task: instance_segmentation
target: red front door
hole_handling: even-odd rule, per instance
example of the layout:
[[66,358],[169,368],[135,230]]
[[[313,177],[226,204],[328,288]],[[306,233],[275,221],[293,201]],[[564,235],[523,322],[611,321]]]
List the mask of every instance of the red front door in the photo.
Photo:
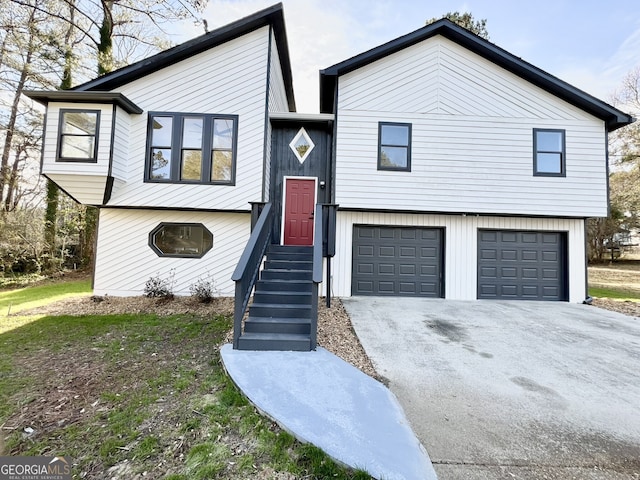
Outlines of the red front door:
[[285,179],[284,224],[284,245],[303,245],[308,246],[313,244],[313,234],[314,222],[313,215],[315,200],[315,179],[292,179]]

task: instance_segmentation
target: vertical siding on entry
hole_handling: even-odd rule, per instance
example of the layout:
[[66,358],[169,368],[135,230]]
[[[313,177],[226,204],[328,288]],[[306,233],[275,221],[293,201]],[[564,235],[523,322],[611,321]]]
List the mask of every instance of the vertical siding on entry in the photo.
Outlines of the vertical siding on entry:
[[[234,285],[230,278],[250,235],[250,215],[239,213],[214,213],[171,211],[163,211],[103,208],[100,212],[94,291],[96,295],[131,296],[142,294],[147,280],[151,277],[169,278],[173,271],[175,280],[174,293],[178,295],[189,295],[189,286],[197,281],[198,277],[214,280],[218,296],[232,296],[234,292]],[[160,222],[201,223],[213,234],[213,248],[201,259],[161,258],[148,246],[149,234]]]
[[445,267],[444,271],[445,299],[474,300],[477,296],[477,253],[478,229],[500,229],[568,232],[568,260],[569,302],[583,302],[586,296],[585,285],[586,281],[584,223],[584,219],[565,219],[446,215],[338,211],[337,219],[336,255],[333,261],[333,278],[332,289],[336,296],[351,296],[352,240],[353,224],[374,225],[442,227],[444,232]]

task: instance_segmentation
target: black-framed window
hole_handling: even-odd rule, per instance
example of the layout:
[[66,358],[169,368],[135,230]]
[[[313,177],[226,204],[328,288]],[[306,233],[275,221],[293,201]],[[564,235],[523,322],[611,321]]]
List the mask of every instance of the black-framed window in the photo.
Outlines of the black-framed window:
[[533,171],[535,176],[566,176],[566,158],[565,135],[565,130],[561,129],[533,129],[533,148],[534,152],[533,165]]
[[159,257],[188,258],[201,258],[213,247],[213,236],[209,230],[202,224],[198,223],[180,223],[162,222],[149,233],[149,245]]
[[408,123],[379,122],[378,137],[378,170],[411,171],[411,133],[412,125]]
[[56,161],[63,162],[78,162],[97,163],[98,137],[100,122],[100,110],[70,109],[60,109],[59,120],[57,154]]
[[218,184],[229,185],[235,184],[235,169],[237,149],[237,140],[238,116],[227,115],[150,112],[149,116],[147,158],[145,181],[152,182]]

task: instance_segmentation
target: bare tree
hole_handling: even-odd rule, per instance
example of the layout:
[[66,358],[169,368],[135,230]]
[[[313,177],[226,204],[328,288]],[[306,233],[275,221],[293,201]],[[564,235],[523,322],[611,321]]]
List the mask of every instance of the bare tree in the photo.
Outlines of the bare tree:
[[[28,182],[24,179],[38,164],[39,155],[35,151],[42,137],[42,112],[21,94],[27,89],[68,89],[77,84],[130,63],[169,46],[164,28],[177,20],[189,18],[200,22],[199,14],[206,4],[206,0],[150,0],[143,2],[135,0],[0,0],[0,217],[4,219],[7,213],[16,211],[16,218],[31,218],[18,209],[36,207],[42,196],[43,182],[33,181]],[[61,203],[69,204],[50,181],[46,192],[48,212],[43,223],[47,228],[46,243],[50,256],[61,243],[57,238],[60,234],[60,220],[55,218]],[[79,207],[77,218],[84,216],[86,223],[83,234],[90,247],[86,253],[93,255],[93,233],[97,216],[96,210]]]
[[[610,213],[607,218],[588,219],[588,234],[589,256],[592,261],[603,261],[608,259],[614,248],[620,248],[620,237],[640,227],[640,127],[639,123],[633,123],[613,132],[610,136],[609,141],[610,162],[612,172],[609,179],[610,193]],[[637,117],[640,113],[640,65],[630,71],[625,77],[620,88],[613,94],[613,104]]]
[[0,16],[4,35],[0,44],[0,91],[4,93],[0,98],[1,117],[0,128],[4,133],[0,159],[0,210],[5,213],[15,205],[16,193],[20,180],[19,176],[27,159],[25,155],[34,153],[34,145],[39,141],[41,134],[41,113],[22,97],[23,91],[30,86],[39,85],[49,89],[54,85],[56,68],[51,60],[48,40],[52,34],[47,29],[47,17],[34,8],[17,11],[11,9],[0,11]]

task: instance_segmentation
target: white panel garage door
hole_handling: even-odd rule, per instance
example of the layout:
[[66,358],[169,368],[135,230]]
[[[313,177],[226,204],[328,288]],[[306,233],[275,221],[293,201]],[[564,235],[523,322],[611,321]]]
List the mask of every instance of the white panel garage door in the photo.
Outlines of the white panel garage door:
[[560,232],[494,230],[479,230],[478,235],[478,299],[487,299],[556,300],[560,301],[567,300],[566,233]]
[[441,228],[431,228],[354,225],[353,239],[352,295],[378,295],[443,297],[442,266],[442,255],[443,233]]

